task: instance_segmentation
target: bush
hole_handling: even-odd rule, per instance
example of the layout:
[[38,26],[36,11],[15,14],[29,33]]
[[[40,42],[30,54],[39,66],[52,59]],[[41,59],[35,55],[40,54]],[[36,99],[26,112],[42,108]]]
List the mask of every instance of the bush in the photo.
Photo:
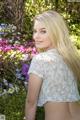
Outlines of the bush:
[[[25,111],[25,106],[26,92],[24,88],[22,86],[20,90],[17,94],[11,96],[11,95],[1,97],[0,100],[0,114],[4,114],[6,116],[6,120],[23,120]],[[41,108],[38,107],[36,116],[36,120],[44,120],[44,111],[43,107]]]
[[34,45],[34,42],[29,40],[30,41],[22,44],[20,43],[21,37],[17,35],[16,34],[16,27],[12,25],[8,24],[10,25],[5,24],[1,24],[0,29],[1,38],[0,39],[0,96],[4,95],[5,94],[14,94],[12,93],[18,92],[20,84],[23,84],[25,88],[26,83],[27,85],[28,79],[28,71],[30,63],[30,62],[32,58],[37,52]]
[[6,95],[1,97],[0,100],[0,114],[4,114],[6,116],[6,120],[23,120],[24,114],[24,107],[25,103],[26,93],[25,89],[21,86],[21,88],[17,94],[11,95]]
[[[1,27],[0,25],[2,31],[0,31],[1,36],[0,41],[0,114],[2,114],[6,116],[6,120],[22,120],[24,117],[25,102],[26,96],[27,85],[24,83],[28,80],[28,76],[27,74],[30,62],[32,58],[37,52],[36,50],[33,42],[29,40],[30,41],[24,44],[21,44],[19,40],[20,40],[20,36],[19,38],[15,33],[14,35],[14,30],[12,33],[12,27],[10,24],[8,28],[8,26],[4,24],[3,23]],[[40,113],[44,111],[43,110],[43,108],[38,108],[37,114],[36,116],[36,120],[42,120],[42,119],[44,116],[43,112],[42,114]],[[16,45],[16,41],[18,41],[17,43]]]

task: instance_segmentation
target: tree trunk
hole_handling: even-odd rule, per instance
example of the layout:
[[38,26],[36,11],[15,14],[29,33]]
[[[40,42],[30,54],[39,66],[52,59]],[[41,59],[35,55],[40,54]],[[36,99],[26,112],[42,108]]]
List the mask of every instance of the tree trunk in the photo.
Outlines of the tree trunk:
[[23,7],[24,9],[24,0],[13,0],[15,1],[11,0],[4,0],[4,9],[6,18],[9,19],[10,23],[14,24],[17,28],[18,31],[22,31],[23,25],[23,21],[24,11]]

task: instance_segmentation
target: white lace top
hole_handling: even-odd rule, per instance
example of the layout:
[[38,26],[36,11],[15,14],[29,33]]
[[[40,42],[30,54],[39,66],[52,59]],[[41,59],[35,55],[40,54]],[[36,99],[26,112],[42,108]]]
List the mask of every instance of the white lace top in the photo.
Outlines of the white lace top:
[[63,60],[62,56],[60,55],[56,49],[51,49],[46,52],[40,53],[37,55],[33,57],[28,73],[33,73],[39,76],[43,81],[40,92],[38,102],[38,106],[43,106],[47,101],[60,102],[69,102],[76,101],[80,100],[79,91],[78,93],[77,83],[73,74],[72,71],[71,71]]

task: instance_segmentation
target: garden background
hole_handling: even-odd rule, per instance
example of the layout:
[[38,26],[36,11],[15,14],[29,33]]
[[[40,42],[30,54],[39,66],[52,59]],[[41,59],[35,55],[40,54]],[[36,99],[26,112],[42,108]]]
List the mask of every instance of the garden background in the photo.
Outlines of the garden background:
[[[28,73],[29,66],[32,58],[37,52],[35,47],[34,42],[32,39],[32,35],[33,19],[35,15],[40,13],[43,11],[51,9],[54,10],[58,11],[64,18],[68,25],[69,30],[70,32],[70,36],[72,40],[77,48],[77,49],[80,54],[80,2],[79,2],[75,0],[0,0],[0,115],[2,115],[2,114],[6,116],[6,120],[23,120],[24,116],[25,100],[27,92],[28,76],[27,71]],[[44,109],[42,108],[38,108],[36,118],[36,120],[44,120]]]

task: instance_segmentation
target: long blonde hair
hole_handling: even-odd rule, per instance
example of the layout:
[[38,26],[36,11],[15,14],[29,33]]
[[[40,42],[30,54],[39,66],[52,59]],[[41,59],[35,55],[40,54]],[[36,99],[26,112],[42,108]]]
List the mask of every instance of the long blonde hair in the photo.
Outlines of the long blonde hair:
[[60,14],[55,11],[49,10],[50,11],[46,11],[41,14],[37,15],[34,20],[35,21],[37,20],[43,23],[45,26],[47,30],[51,41],[54,42],[58,51],[62,56],[64,60],[73,72],[75,76],[78,79],[76,80],[80,80],[80,57],[77,52],[76,47],[75,47],[70,39],[69,32],[65,22],[63,18]]

